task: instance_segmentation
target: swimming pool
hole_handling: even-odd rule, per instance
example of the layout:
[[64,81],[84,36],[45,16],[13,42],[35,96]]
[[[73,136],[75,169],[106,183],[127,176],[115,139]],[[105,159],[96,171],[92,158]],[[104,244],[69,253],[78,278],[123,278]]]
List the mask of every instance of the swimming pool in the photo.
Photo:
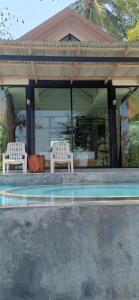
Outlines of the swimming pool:
[[131,183],[123,184],[110,184],[112,183],[106,184],[75,184],[55,185],[23,187],[19,187],[17,188],[9,186],[0,186],[0,207],[5,206],[5,207],[9,206],[32,205],[46,205],[50,206],[55,205],[77,205],[85,203],[94,203],[99,202],[127,200],[137,201],[139,200],[139,184],[129,184]]

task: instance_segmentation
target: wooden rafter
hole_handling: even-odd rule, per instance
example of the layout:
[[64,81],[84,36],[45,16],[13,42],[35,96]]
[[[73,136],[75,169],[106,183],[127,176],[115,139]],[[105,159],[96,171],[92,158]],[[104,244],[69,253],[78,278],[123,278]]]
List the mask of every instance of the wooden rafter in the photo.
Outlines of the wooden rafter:
[[[105,83],[106,83],[113,78],[114,74],[121,65],[121,63],[116,63],[113,68],[112,70],[106,78]],[[126,57],[128,54],[130,50],[130,48],[128,47],[126,47],[123,52],[122,55],[122,57]]]
[[[38,62],[34,64],[36,65],[34,66],[39,67],[45,68],[48,67],[56,68],[57,67],[61,68],[65,67],[65,68],[69,67],[73,68],[74,63],[69,64],[63,63],[50,63],[44,62],[43,64]],[[106,68],[111,68],[115,66],[117,66],[117,64],[112,64],[92,63],[88,63],[84,64],[82,63],[78,63],[78,66],[82,68],[94,68],[99,67],[103,68],[108,67]],[[0,61],[0,66],[27,66],[28,64],[28,62],[21,62],[13,61],[9,62],[5,61]],[[120,63],[120,68],[139,68],[139,66],[138,64],[134,64],[130,63],[131,64]]]
[[[75,79],[77,71],[79,64],[80,63],[74,63],[73,66],[72,74],[71,78],[71,82],[73,82]],[[78,48],[77,52],[77,56],[81,55],[80,54],[80,48]]]
[[[68,76],[62,75],[64,76],[52,76],[48,75],[50,76],[42,75],[44,76],[38,76],[37,80],[47,80],[51,79],[56,80],[70,80],[72,79]],[[13,79],[21,79],[34,80],[34,76],[28,76],[22,75],[14,76],[14,74],[11,78],[11,76],[3,75],[5,76],[0,76],[0,82],[4,81],[6,78],[7,80],[12,78]],[[75,80],[105,80],[105,76],[85,76],[87,77],[83,76],[79,76],[81,77],[75,77],[74,81]],[[115,80],[123,80],[125,81],[125,76],[120,77],[122,76],[116,77],[116,76],[112,78]],[[135,81],[139,80],[139,77],[127,77],[126,79],[129,80],[137,80]]]
[[[126,48],[122,46],[120,47],[112,44],[108,46],[103,45],[101,46],[93,46],[95,45],[89,46],[90,45],[86,46],[82,45],[82,43],[79,43],[73,47],[73,44],[67,44],[66,46],[61,43],[63,42],[60,42],[55,45],[51,45],[43,43],[39,45],[34,43],[28,43],[26,46],[24,42],[22,42],[15,44],[16,43],[11,44],[13,43],[0,43],[0,49],[26,49],[27,51],[28,52],[31,46],[32,50],[38,50],[36,49],[43,50],[44,52],[45,48],[47,50],[57,50],[55,51],[66,49],[66,50],[80,49],[80,51],[84,50],[91,51],[104,51],[102,50],[109,51],[124,51],[122,50]],[[131,46],[127,45],[127,47],[128,51],[138,51],[139,49],[139,45]]]
[[[35,68],[35,66],[34,62],[31,61],[30,64],[32,73],[34,78],[33,78],[37,84],[37,76]],[[32,47],[30,47],[29,50],[29,55],[33,54],[32,53]]]
[[[102,46],[93,46],[81,43],[74,46],[74,43],[68,44],[56,43],[56,45],[44,43],[36,44],[33,42],[25,43],[27,42],[8,43],[0,43],[0,58],[1,76],[5,76],[13,78],[17,76],[19,79],[18,72],[20,75],[20,68],[23,68],[21,77],[32,79],[36,81],[39,79],[58,79],[75,81],[73,80],[104,80],[106,84],[110,80],[115,78],[118,79],[122,77],[123,79],[138,78],[137,74],[139,67],[139,46],[133,46],[128,44],[123,47],[124,43],[119,46],[120,44],[112,43],[107,46],[105,42]],[[128,77],[132,68],[136,70],[132,77]],[[122,75],[124,72],[126,76],[115,76],[116,73],[120,75],[120,71]],[[136,53],[131,52],[129,51],[136,51]],[[98,55],[96,51],[100,51]],[[12,55],[13,51],[16,55]]]
[[[36,67],[40,67],[44,68],[49,67],[55,68],[57,67],[61,68],[65,67],[65,68],[69,67],[74,68],[72,67],[76,64],[74,63],[69,63],[71,64],[63,63],[51,63],[43,62],[45,63],[36,62],[35,65]],[[79,66],[82,68],[88,68],[105,67],[110,67],[110,69],[113,65],[112,64],[108,64],[94,63],[96,64],[90,63],[85,64],[81,63],[78,63],[78,67]],[[27,66],[28,64],[28,62],[23,62],[9,61],[11,62],[4,61],[0,61],[0,66]],[[139,67],[139,65],[131,64],[121,64],[121,67]]]

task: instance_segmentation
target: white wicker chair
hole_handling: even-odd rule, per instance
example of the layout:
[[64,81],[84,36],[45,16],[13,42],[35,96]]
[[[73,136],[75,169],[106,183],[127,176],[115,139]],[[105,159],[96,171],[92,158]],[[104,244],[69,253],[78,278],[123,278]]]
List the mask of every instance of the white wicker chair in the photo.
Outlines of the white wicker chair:
[[68,143],[64,142],[56,142],[58,143],[54,143],[52,151],[50,154],[50,163],[51,173],[54,173],[55,167],[55,163],[61,164],[66,163],[68,164],[68,171],[74,172],[73,171],[73,154],[70,150],[70,147]]
[[19,165],[21,164],[23,168],[23,173],[27,173],[27,154],[25,150],[25,144],[21,142],[10,142],[9,144],[8,142],[6,153],[3,153],[3,174],[5,174],[7,168],[7,174],[9,171],[9,165]]

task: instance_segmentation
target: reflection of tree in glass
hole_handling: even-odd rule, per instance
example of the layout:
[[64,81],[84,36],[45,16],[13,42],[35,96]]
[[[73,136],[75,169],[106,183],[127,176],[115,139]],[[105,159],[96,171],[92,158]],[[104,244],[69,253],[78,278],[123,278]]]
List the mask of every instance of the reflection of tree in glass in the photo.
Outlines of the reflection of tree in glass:
[[135,122],[134,123],[130,125],[130,138],[129,155],[129,166],[134,167],[139,167],[139,122],[137,121]]
[[70,146],[71,149],[72,147],[72,142],[73,144],[72,135],[72,128],[71,123],[71,119],[69,116],[65,122],[59,121],[58,124],[59,125],[61,129],[60,128],[59,140],[63,139],[64,140],[68,142],[69,142]]
[[126,130],[122,132],[121,137],[121,144],[122,160],[122,165],[126,167],[127,165],[128,167],[129,153],[129,147],[130,139],[128,130]]
[[6,128],[2,125],[0,125],[0,167],[1,169],[2,157],[2,153],[4,153],[6,149],[8,140],[8,136]]
[[26,119],[25,112],[20,112],[19,114],[19,111],[16,115],[15,124],[14,133],[16,142],[17,141],[23,141],[24,143],[24,129],[26,126]]
[[17,112],[16,119],[16,126],[21,126],[25,127],[26,125],[26,119],[24,113],[20,113],[18,114]]

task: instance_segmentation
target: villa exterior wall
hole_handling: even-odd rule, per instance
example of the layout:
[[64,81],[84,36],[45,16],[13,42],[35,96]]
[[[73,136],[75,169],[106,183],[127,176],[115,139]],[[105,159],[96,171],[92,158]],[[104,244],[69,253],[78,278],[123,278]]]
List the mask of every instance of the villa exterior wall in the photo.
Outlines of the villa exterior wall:
[[[46,167],[50,167],[49,156],[54,142],[61,140],[68,141],[71,149],[74,153],[74,168],[83,167],[139,167],[139,148],[138,123],[139,110],[138,99],[139,95],[137,78],[138,48],[125,42],[116,42],[112,37],[97,26],[67,7],[55,16],[44,22],[23,36],[17,41],[13,41],[9,44],[2,45],[5,54],[1,53],[1,61],[7,57],[6,67],[2,71],[2,77],[0,89],[0,109],[1,153],[6,151],[7,142],[21,141],[25,143],[28,154],[37,154],[45,155]],[[28,54],[28,48],[32,50],[32,55]],[[10,53],[14,53],[15,58]],[[15,63],[11,63],[14,58]]]

